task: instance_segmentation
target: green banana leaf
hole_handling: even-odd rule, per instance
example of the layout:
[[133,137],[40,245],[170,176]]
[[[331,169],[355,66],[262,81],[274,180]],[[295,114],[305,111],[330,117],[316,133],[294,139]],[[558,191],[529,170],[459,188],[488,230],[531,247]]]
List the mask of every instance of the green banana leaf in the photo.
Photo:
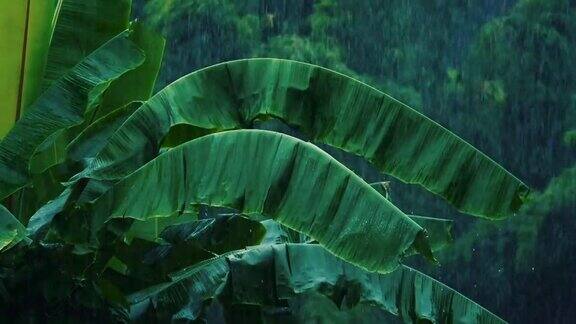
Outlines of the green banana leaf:
[[[453,222],[452,220],[412,215],[408,215],[411,219],[421,226],[426,229],[429,236],[429,240],[432,251],[438,251],[453,243],[453,239],[452,232]],[[370,184],[374,188],[384,197],[389,200],[389,182],[379,182]]]
[[26,230],[30,237],[35,238],[37,234],[47,226],[57,214],[63,212],[67,203],[69,206],[70,197],[73,191],[69,188],[66,188],[58,197],[46,204],[41,207],[29,218]]
[[[13,209],[20,219],[27,219],[44,204],[53,199],[63,189],[60,184],[78,171],[76,167],[82,159],[93,157],[104,145],[107,139],[125,120],[132,113],[141,105],[142,101],[133,101],[116,109],[104,116],[97,118],[102,113],[111,109],[112,105],[128,102],[134,99],[146,100],[150,95],[158,73],[164,46],[164,39],[158,35],[146,29],[139,23],[134,23],[132,27],[133,32],[130,37],[144,52],[146,56],[145,62],[135,69],[124,74],[109,84],[108,88],[102,97],[102,102],[86,118],[86,112],[83,124],[64,129],[54,136],[50,137],[37,148],[30,161],[30,170],[33,175],[33,179],[29,186],[21,190],[15,201],[25,201],[25,204],[16,203],[17,209]],[[132,82],[126,91],[121,92],[113,90]],[[36,190],[36,188],[51,188],[46,190]]]
[[[76,167],[80,159],[92,157],[90,154],[96,154],[105,143],[108,136],[142,103],[136,102],[148,99],[152,92],[162,59],[163,50],[165,41],[161,36],[147,29],[139,23],[134,23],[130,25],[132,31],[130,38],[144,53],[146,57],[144,63],[133,70],[129,71],[110,83],[96,106],[85,111],[83,124],[61,130],[42,143],[36,150],[30,161],[30,171],[33,175],[33,180],[27,188],[22,189],[22,193],[17,196],[15,205],[24,207],[19,210],[12,209],[19,219],[27,219],[39,208],[49,200],[54,198],[61,190],[60,183],[67,180],[74,174],[79,171]],[[35,188],[55,188],[48,190],[39,190]],[[25,205],[17,202],[25,199]],[[35,186],[39,182],[43,186]],[[107,115],[100,116],[110,111]]]
[[250,127],[254,122],[268,118],[280,118],[306,135],[314,142],[327,144],[361,156],[377,167],[380,171],[394,176],[405,182],[417,184],[442,197],[465,213],[487,218],[498,219],[512,215],[518,210],[528,192],[528,187],[488,157],[446,129],[409,107],[368,85],[335,72],[316,66],[298,62],[275,59],[249,59],[224,63],[200,70],[182,78],[158,93],[130,117],[111,139],[99,156],[73,181],[82,177],[119,180],[156,156],[163,140],[170,132],[171,127],[176,126],[189,138],[181,138],[181,142],[216,131]]
[[133,31],[131,39],[144,53],[146,57],[145,62],[137,68],[128,72],[110,85],[102,97],[102,101],[94,112],[92,119],[96,119],[108,114],[119,107],[124,106],[131,102],[138,101],[145,101],[149,99],[153,92],[156,80],[159,72],[163,57],[165,45],[165,39],[160,35],[153,31],[148,29],[144,24],[137,22],[133,22],[130,27]]
[[[453,243],[453,238],[452,231],[453,221],[450,220],[410,215],[406,215],[411,219],[427,231],[429,244],[433,252],[441,250]],[[262,244],[300,243],[306,243],[307,239],[298,233],[291,230],[272,220],[266,220],[262,222],[266,229],[266,235],[264,236]]]
[[4,2],[0,11],[0,59],[0,96],[3,100],[2,109],[0,113],[0,139],[5,136],[23,111],[39,94],[50,42],[55,23],[59,4],[59,0],[21,0]]
[[[35,214],[45,214],[44,210],[54,210],[51,205],[58,204],[59,199],[58,194],[62,192],[65,188],[61,183],[67,180],[72,175],[79,171],[80,161],[95,156],[102,148],[111,135],[125,120],[131,114],[140,106],[143,102],[134,102],[122,107],[95,121],[82,130],[77,136],[70,141],[77,130],[66,129],[61,133],[65,135],[53,142],[50,150],[37,150],[30,162],[30,167],[32,175],[32,180],[29,186],[21,189],[16,195],[15,201],[22,202],[15,205],[12,211],[18,218],[24,220],[32,217],[36,218],[41,217]],[[50,222],[55,213],[51,213],[51,217],[42,216],[46,221]],[[34,170],[43,170],[38,174],[34,174]]]
[[[116,184],[88,207],[85,213],[90,215],[92,238],[100,231],[109,220],[128,218],[140,220],[169,216],[184,210],[191,205],[221,206],[235,209],[247,217],[259,220],[263,216],[274,219],[284,225],[310,236],[337,256],[367,269],[382,272],[389,272],[395,269],[404,255],[415,250],[432,260],[424,230],[351,171],[314,145],[280,133],[258,130],[240,130],[214,134],[191,141],[167,152]],[[72,215],[68,220],[73,221],[79,218]]]
[[61,0],[60,9],[49,50],[43,84],[45,89],[62,78],[72,68],[82,61],[90,54],[115,36],[127,29],[131,10],[131,0]]
[[130,39],[131,31],[126,31],[113,39],[88,56],[72,69],[62,78],[43,93],[11,131],[0,143],[0,200],[26,185],[29,180],[28,164],[36,149],[44,142],[59,131],[82,123],[85,111],[99,96],[108,84],[128,71],[137,67],[143,63],[144,57],[141,51]]
[[[40,150],[36,150],[35,154],[30,161],[30,168],[32,172],[41,173],[58,164],[68,161],[76,162],[80,161],[84,158],[95,156],[102,148],[105,144],[107,140],[113,133],[135,110],[141,106],[142,102],[133,102],[115,110],[108,114],[96,120],[76,134],[79,130],[65,129],[59,141],[54,141],[53,145],[50,145],[50,149]],[[63,178],[61,181],[67,180]]]
[[4,206],[0,205],[0,252],[4,250],[8,249],[23,240],[26,236],[26,230],[22,224],[7,210]]
[[[374,307],[397,316],[405,323],[505,323],[500,318],[443,284],[411,268],[404,266],[389,274],[371,273],[340,260],[318,245],[302,244],[283,244],[262,246],[214,258],[172,275],[173,281],[151,287],[128,296],[128,300],[132,307],[132,319],[152,319],[140,316],[151,316],[160,321],[197,319],[202,313],[203,301],[218,298],[226,308],[245,304],[256,306],[264,310],[285,305],[285,301],[303,295],[315,293],[330,299],[340,311],[350,311],[367,306]],[[362,322],[377,322],[369,312]]]
[[69,145],[80,132],[89,127],[91,123],[132,102],[147,100],[151,95],[161,63],[165,41],[161,36],[147,29],[141,23],[133,23],[130,27],[131,33],[130,38],[143,53],[145,57],[144,63],[114,80],[107,86],[106,90],[95,104],[85,112],[85,120],[81,125],[63,130],[56,136],[36,150],[30,166],[31,172],[40,173],[57,164],[63,162],[66,153],[63,149]]

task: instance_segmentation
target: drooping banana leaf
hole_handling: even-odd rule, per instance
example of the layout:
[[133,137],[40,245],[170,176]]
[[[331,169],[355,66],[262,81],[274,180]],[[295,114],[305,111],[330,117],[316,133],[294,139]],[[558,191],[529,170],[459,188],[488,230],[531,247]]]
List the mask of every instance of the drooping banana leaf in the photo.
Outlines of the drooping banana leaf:
[[[54,199],[60,190],[36,190],[33,185],[42,181],[42,187],[59,187],[59,184],[78,171],[75,167],[81,159],[91,157],[99,151],[106,142],[106,140],[116,129],[141,103],[133,100],[147,100],[151,94],[159,69],[164,46],[164,39],[156,33],[148,30],[139,23],[132,23],[131,28],[132,32],[129,38],[145,53],[145,62],[133,70],[129,71],[110,83],[106,91],[102,94],[100,103],[94,108],[85,112],[84,122],[80,125],[62,130],[54,136],[49,138],[37,148],[30,162],[30,171],[34,174],[33,181],[30,186],[24,189],[18,200],[25,199],[26,203],[24,208],[31,211],[21,210],[18,215],[21,219],[25,219],[50,199]],[[98,119],[98,117],[111,110],[112,112]],[[119,108],[115,105],[124,105]]]
[[0,138],[5,136],[24,110],[39,94],[50,41],[60,0],[22,0],[20,1],[3,1],[0,13],[0,61],[0,96],[3,101],[0,111]]
[[524,184],[488,157],[446,129],[409,107],[368,85],[335,72],[316,66],[292,61],[273,59],[249,59],[220,64],[200,70],[178,80],[157,94],[131,116],[110,140],[107,146],[77,179],[83,177],[120,179],[157,155],[162,141],[175,125],[189,135],[180,142],[215,131],[250,127],[254,121],[270,117],[279,118],[297,128],[314,142],[327,144],[361,156],[369,161],[381,171],[394,176],[405,182],[419,184],[442,197],[461,211],[477,216],[499,219],[517,212],[528,190]]
[[[240,130],[220,133],[199,138],[179,146],[160,156],[118,183],[87,207],[93,236],[112,218],[130,218],[141,220],[172,215],[190,206],[200,204],[233,208],[249,218],[271,218],[286,226],[310,236],[337,256],[370,270],[388,272],[396,268],[405,253],[415,250],[432,259],[424,230],[352,172],[314,145],[283,134],[258,130]],[[68,220],[73,221],[79,218],[73,215]]]
[[13,246],[18,243],[26,237],[26,230],[22,224],[7,210],[4,206],[0,205],[0,252]]
[[25,185],[29,180],[28,164],[37,147],[60,130],[82,124],[85,111],[91,103],[97,99],[103,89],[112,81],[143,63],[144,57],[141,51],[130,39],[131,31],[126,31],[113,39],[88,56],[72,69],[62,78],[43,93],[31,107],[27,113],[0,143],[0,199],[3,199]]
[[131,39],[144,53],[146,58],[145,62],[137,68],[128,72],[113,83],[102,97],[102,101],[95,112],[93,114],[93,118],[99,118],[118,108],[126,105],[131,102],[138,101],[145,101],[149,99],[153,92],[156,80],[159,72],[163,57],[165,45],[165,40],[160,34],[148,29],[144,24],[137,22],[133,22],[130,27],[133,31]]
[[49,51],[44,80],[44,88],[47,88],[66,74],[72,68],[82,61],[90,54],[112,38],[128,28],[131,6],[131,0],[60,0],[61,4]]
[[[452,229],[453,221],[445,219],[409,215],[407,216],[427,231],[429,244],[433,252],[440,250],[453,243]],[[266,227],[266,234],[263,240],[263,244],[299,243],[307,243],[301,236],[291,230],[272,220],[266,220],[261,223]]]
[[62,212],[67,204],[69,204],[70,198],[73,191],[72,189],[68,188],[61,193],[58,197],[39,208],[30,218],[28,222],[26,229],[29,236],[33,237],[47,226],[57,214]]
[[[60,77],[93,50],[127,28],[131,1],[127,0],[118,1],[98,0],[89,2],[73,0],[63,0],[53,42],[50,48],[51,55],[48,64],[47,79]],[[135,43],[138,48],[144,52],[146,59],[144,63],[108,84],[103,84],[97,88],[100,92],[107,90],[100,96],[94,95],[92,105],[96,106],[90,114],[81,125],[63,130],[47,139],[43,144],[38,147],[31,168],[33,173],[43,172],[49,167],[58,163],[63,156],[63,150],[76,134],[84,129],[95,119],[110,111],[135,100],[145,100],[149,98],[157,75],[163,51],[164,41],[162,37],[146,29],[139,22],[130,26],[130,40]],[[128,82],[132,86],[125,86]],[[120,87],[124,91],[117,91]]]
[[[453,222],[452,220],[428,217],[423,216],[409,215],[411,219],[427,230],[429,236],[429,240],[432,251],[438,251],[449,245],[453,242],[452,230]],[[379,182],[370,184],[374,188],[384,197],[389,200],[389,182]]]
[[[52,205],[61,205],[62,199],[58,195],[66,188],[60,184],[66,180],[72,175],[79,171],[80,161],[85,158],[90,158],[97,154],[105,144],[109,137],[125,120],[131,114],[143,103],[133,102],[97,120],[84,129],[69,144],[67,135],[75,133],[68,129],[63,132],[66,136],[60,139],[66,139],[54,142],[50,150],[37,151],[30,163],[32,179],[28,186],[19,190],[13,197],[17,204],[11,209],[15,216],[22,220],[26,220],[31,217],[44,219],[44,225],[50,222],[56,211],[61,212],[60,208]],[[38,174],[34,174],[33,170],[40,170],[44,168],[49,168]],[[50,216],[45,213],[49,210]]]
[[[133,102],[115,110],[108,114],[94,121],[85,127],[82,124],[76,127],[63,129],[56,138],[44,142],[35,152],[30,161],[30,169],[31,173],[40,174],[57,165],[68,161],[72,163],[78,162],[84,158],[92,157],[100,151],[105,144],[107,140],[114,132],[142,103],[140,102]],[[67,180],[66,175],[63,175],[62,181]]]
[[[133,320],[143,315],[153,316],[154,320],[195,320],[202,312],[203,302],[217,297],[225,307],[245,304],[257,306],[263,309],[284,305],[285,301],[304,294],[316,293],[330,299],[338,309],[350,311],[367,306],[374,307],[397,316],[406,323],[505,323],[500,318],[445,285],[413,269],[403,266],[389,274],[371,273],[338,259],[318,245],[302,244],[284,244],[257,247],[205,261],[189,269],[173,274],[171,282],[155,286],[131,295],[128,300],[132,306]],[[376,322],[369,312],[362,322]]]
[[[147,100],[151,94],[159,69],[164,46],[164,39],[156,33],[148,30],[139,23],[134,23],[130,26],[132,31],[130,38],[144,53],[146,58],[143,64],[119,77],[108,85],[106,91],[102,94],[100,102],[85,112],[83,123],[74,127],[63,129],[43,142],[36,150],[30,161],[30,170],[33,175],[36,183],[41,180],[45,183],[54,183],[56,187],[78,171],[76,167],[79,159],[91,157],[101,149],[106,139],[140,104],[133,100]],[[39,192],[30,186],[23,189],[26,193],[26,205],[33,211],[37,210],[39,206],[54,198],[58,194],[59,190],[45,191]],[[98,119],[102,115],[111,110],[112,112]],[[30,212],[25,212],[23,216],[30,215]],[[93,122],[98,125],[92,127]]]
[[91,123],[133,102],[147,100],[151,95],[161,63],[165,40],[159,35],[149,30],[140,23],[133,23],[130,27],[131,33],[130,38],[143,53],[145,57],[144,63],[114,80],[108,85],[105,91],[96,103],[85,112],[84,122],[76,127],[63,130],[57,135],[44,143],[37,149],[30,167],[33,173],[40,173],[65,159],[64,148],[73,141],[80,132],[89,127]]

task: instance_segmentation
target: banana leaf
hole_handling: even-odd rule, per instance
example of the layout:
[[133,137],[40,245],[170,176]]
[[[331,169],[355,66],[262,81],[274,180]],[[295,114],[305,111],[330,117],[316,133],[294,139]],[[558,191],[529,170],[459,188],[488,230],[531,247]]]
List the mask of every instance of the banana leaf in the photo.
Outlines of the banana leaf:
[[[367,269],[382,272],[389,272],[395,269],[405,254],[415,250],[433,260],[423,229],[347,168],[314,145],[280,133],[258,130],[241,130],[213,134],[188,142],[167,152],[116,184],[93,203],[81,215],[89,215],[91,234],[94,239],[107,222],[113,219],[131,218],[141,220],[169,216],[185,210],[192,205],[222,206],[235,209],[245,216],[257,220],[267,217],[313,238],[337,256]],[[80,216],[72,215],[61,223],[78,220]]]
[[59,0],[24,0],[22,1],[11,1],[2,3],[2,9],[0,13],[0,61],[0,97],[4,99],[0,116],[0,138],[5,136],[24,110],[39,94],[50,42],[55,23]]
[[131,0],[61,0],[60,8],[48,54],[48,58],[42,87],[47,88],[60,79],[72,68],[82,61],[91,53],[107,42],[112,38],[127,29],[131,10]]
[[[338,259],[318,245],[302,244],[283,244],[262,246],[225,255],[202,262],[195,266],[171,275],[173,281],[150,287],[127,297],[132,309],[132,319],[141,319],[165,321],[174,320],[194,320],[203,315],[203,308],[207,300],[218,299],[226,308],[241,305],[250,305],[258,307],[264,312],[275,307],[286,306],[286,302],[296,297],[313,293],[323,296],[331,301],[337,310],[350,312],[368,307],[373,308],[396,315],[405,323],[505,323],[503,320],[467,298],[439,282],[411,268],[404,266],[389,274],[371,273]],[[379,322],[369,311],[361,320],[366,323]],[[333,314],[317,314],[325,318],[330,318]],[[307,314],[299,314],[306,319]],[[308,307],[313,310],[318,307]]]
[[145,101],[149,99],[153,92],[156,80],[159,72],[163,57],[165,45],[165,40],[161,35],[149,29],[143,24],[139,22],[133,22],[130,27],[133,32],[130,39],[144,52],[146,59],[142,65],[135,69],[128,72],[110,85],[102,97],[102,101],[93,113],[92,119],[99,118],[110,113],[111,111],[135,101]]
[[529,190],[524,184],[488,157],[446,129],[409,107],[368,85],[335,72],[316,66],[292,61],[273,59],[250,59],[224,63],[200,70],[182,78],[158,93],[130,117],[111,139],[101,153],[74,180],[84,177],[119,180],[159,154],[162,141],[175,125],[184,137],[181,142],[212,132],[240,128],[250,128],[254,122],[271,118],[280,118],[306,135],[314,142],[330,145],[365,158],[381,171],[408,183],[418,184],[443,198],[465,213],[493,219],[500,219],[514,214],[521,205]]
[[[165,41],[161,36],[147,29],[139,23],[132,23],[131,28],[132,32],[129,38],[145,53],[145,62],[133,70],[129,71],[110,83],[95,108],[86,110],[83,124],[61,130],[55,135],[50,137],[37,148],[30,162],[30,171],[33,175],[33,180],[27,188],[21,189],[21,193],[14,199],[15,205],[24,207],[17,211],[12,209],[19,219],[27,219],[42,205],[54,198],[62,190],[60,184],[78,171],[76,167],[81,159],[88,158],[97,153],[106,142],[106,138],[141,104],[140,100],[147,100],[152,92],[159,69]],[[54,188],[50,190],[39,190],[35,188]],[[19,200],[25,200],[26,204],[18,204]],[[107,115],[100,116],[110,111]]]
[[[63,211],[57,205],[62,206],[62,198],[58,194],[64,194],[65,187],[60,184],[77,172],[81,160],[96,155],[105,143],[107,138],[124,122],[126,118],[140,106],[142,102],[133,102],[97,120],[84,129],[69,143],[60,140],[53,143],[63,145],[53,145],[51,150],[37,151],[30,162],[30,170],[49,167],[40,174],[32,174],[32,179],[27,187],[22,188],[18,192],[11,196],[16,203],[11,210],[18,219],[38,222],[38,219],[43,219],[42,227],[50,222],[55,213]],[[67,135],[72,133],[67,130],[63,132]]]
[[23,240],[26,236],[26,230],[22,224],[7,210],[4,206],[0,205],[0,252],[4,250],[8,249]]
[[91,123],[133,102],[147,100],[151,95],[161,63],[165,41],[161,36],[147,29],[141,23],[133,23],[130,28],[131,32],[130,38],[145,55],[145,61],[136,68],[126,73],[110,83],[98,101],[85,112],[84,122],[76,127],[65,129],[38,148],[33,156],[30,168],[32,173],[41,173],[53,166],[65,160],[65,148],[85,129],[89,127]]
[[[86,122],[82,125],[61,130],[57,135],[44,142],[35,152],[30,161],[30,172],[34,174],[41,174],[57,165],[68,162],[72,164],[80,161],[84,158],[88,158],[97,154],[105,144],[107,140],[114,132],[142,103],[137,101],[123,106],[100,118],[90,123]],[[71,175],[67,174],[62,174],[60,181],[66,181]]]
[[[429,244],[433,252],[439,251],[452,244],[453,240],[452,229],[453,221],[445,219],[441,219],[421,216],[406,215],[411,219],[427,231]],[[266,220],[262,222],[266,229],[266,235],[264,236],[262,244],[300,243],[307,243],[307,238],[291,230],[272,220]]]
[[11,131],[0,143],[0,200],[26,185],[29,180],[28,164],[36,149],[44,142],[60,130],[82,124],[85,110],[98,98],[109,83],[129,71],[137,67],[143,63],[144,57],[141,51],[130,39],[131,31],[126,31],[113,39],[88,56],[72,69],[62,78],[43,93]]

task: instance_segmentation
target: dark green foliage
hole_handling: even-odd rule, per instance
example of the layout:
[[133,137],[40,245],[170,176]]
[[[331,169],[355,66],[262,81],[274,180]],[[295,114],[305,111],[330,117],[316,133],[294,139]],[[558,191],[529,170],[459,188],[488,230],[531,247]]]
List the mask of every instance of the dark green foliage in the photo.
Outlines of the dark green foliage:
[[[402,267],[389,275],[367,274],[362,270],[340,260],[317,245],[309,244],[276,244],[230,254],[209,260],[176,275],[173,282],[142,291],[129,296],[129,300],[141,320],[169,321],[176,319],[168,314],[176,314],[178,320],[193,320],[199,317],[214,320],[210,311],[213,298],[224,305],[224,316],[231,322],[266,322],[286,317],[295,322],[326,321],[333,323],[350,323],[355,320],[364,323],[381,323],[385,318],[388,323],[387,312],[397,315],[405,323],[431,322],[440,323],[505,323],[486,310],[471,305],[471,301],[447,287],[408,267]],[[252,305],[254,318],[236,313],[236,309]],[[308,307],[298,307],[298,298],[305,298]],[[286,308],[293,309],[292,313],[281,310]]]
[[[0,316],[19,322],[103,322],[194,320],[213,322],[422,322],[502,322],[498,317],[435,280],[398,263],[405,256],[437,250],[442,269],[409,257],[404,262],[424,268],[512,322],[562,322],[575,316],[572,304],[575,199],[574,142],[576,81],[574,66],[576,19],[574,1],[519,0],[401,0],[379,1],[325,0],[205,0],[148,1],[134,12],[167,35],[169,46],[158,89],[190,71],[234,58],[277,57],[322,65],[380,88],[453,129],[541,190],[531,196],[515,217],[499,224],[456,222],[455,249],[443,250],[453,242],[450,220],[405,215],[395,205],[410,213],[454,218],[458,213],[433,196],[381,173],[385,172],[409,183],[418,183],[468,213],[499,219],[518,211],[528,189],[504,169],[459,138],[412,109],[368,86],[323,68],[284,60],[250,60],[227,63],[191,74],[149,99],[163,52],[164,40],[137,24],[107,44],[107,40],[128,27],[129,1],[65,1],[48,63],[47,91],[41,101],[30,112],[0,146],[0,194],[7,209],[0,205]],[[87,65],[85,61],[104,51],[101,63]],[[383,272],[372,274],[347,262]],[[120,38],[125,46],[110,50]]]
[[[532,266],[511,247],[510,240],[518,237],[519,249],[531,255],[539,252],[539,260],[551,269],[560,269],[568,275],[576,265],[571,259],[559,256],[569,254],[572,238],[567,234],[574,224],[574,210],[568,187],[552,185],[546,190],[549,181],[555,176],[567,184],[575,183],[574,176],[562,170],[570,167],[575,161],[572,131],[576,122],[574,53],[576,46],[574,38],[575,7],[573,1],[555,0],[488,1],[484,0],[415,1],[411,0],[373,1],[323,0],[319,1],[227,1],[226,9],[235,13],[235,21],[251,20],[250,33],[240,33],[238,29],[232,29],[233,35],[243,35],[242,49],[225,43],[223,38],[212,38],[211,52],[231,50],[228,57],[239,58],[247,55],[292,58],[322,64],[369,82],[434,118],[477,146],[532,185],[555,197],[559,207],[551,209],[539,207],[539,213],[523,212],[512,225],[472,225],[465,221],[456,223],[456,238],[461,237],[465,244],[457,244],[457,255],[469,255],[463,262],[452,264],[451,258],[445,257],[442,277],[497,309],[515,322],[544,321],[552,313],[559,322],[574,317],[567,298],[541,303],[540,298],[553,295],[555,290],[568,291],[574,287],[555,281],[553,272],[545,271],[543,266]],[[369,181],[392,180],[390,198],[405,211],[455,218],[457,213],[426,194],[380,175],[353,161],[347,164]],[[173,43],[171,55],[187,52],[189,39],[178,31],[185,22],[179,23],[151,10],[147,14],[164,23],[168,32],[180,35]],[[166,81],[181,76],[187,65],[198,66],[198,60],[175,60],[163,71]],[[513,292],[532,297],[532,304],[518,302]],[[550,284],[546,293],[533,285],[534,280]],[[480,270],[467,276],[459,269],[469,266]],[[489,274],[494,280],[483,281],[483,289],[478,289],[479,278]],[[188,12],[192,20],[195,15],[181,6],[173,6],[173,11]],[[194,33],[212,35],[211,28],[199,28]],[[224,57],[215,56],[213,62],[202,61],[201,66],[223,61]],[[542,245],[525,244],[525,237],[535,238],[527,242],[548,242]],[[487,270],[481,266],[496,259],[495,265]],[[494,297],[494,291],[510,291],[499,298]],[[539,205],[541,194],[529,206]],[[547,253],[557,250],[547,262]],[[533,273],[528,277],[519,274],[525,272]],[[515,259],[525,260],[518,266]]]
[[570,1],[529,1],[520,1],[506,16],[494,20],[484,26],[474,44],[464,76],[467,90],[461,100],[472,100],[472,106],[482,106],[492,114],[501,116],[498,120],[483,118],[490,136],[500,141],[493,146],[501,148],[500,158],[512,167],[517,168],[522,177],[529,180],[534,185],[542,189],[551,177],[558,174],[560,169],[569,165],[570,150],[562,143],[563,134],[576,124],[574,95],[576,91],[576,68],[572,62],[576,54],[576,15],[574,3]]

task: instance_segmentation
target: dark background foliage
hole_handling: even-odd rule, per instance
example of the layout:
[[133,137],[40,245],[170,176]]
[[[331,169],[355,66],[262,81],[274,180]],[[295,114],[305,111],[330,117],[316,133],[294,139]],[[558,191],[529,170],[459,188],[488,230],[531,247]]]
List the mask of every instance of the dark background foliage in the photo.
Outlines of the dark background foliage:
[[341,0],[137,0],[136,14],[167,35],[167,52],[158,89],[193,70],[227,60],[249,57],[278,57],[310,62],[352,75],[406,102],[466,139],[510,170],[535,190],[535,194],[518,216],[496,224],[460,217],[451,207],[421,191],[398,183],[392,183],[392,199],[408,213],[456,219],[456,245],[440,255],[441,267],[422,265],[424,270],[508,320],[517,323],[567,323],[576,317],[576,309],[572,306],[576,284],[576,259],[574,234],[576,227],[576,89],[576,0],[397,0],[375,1]]

